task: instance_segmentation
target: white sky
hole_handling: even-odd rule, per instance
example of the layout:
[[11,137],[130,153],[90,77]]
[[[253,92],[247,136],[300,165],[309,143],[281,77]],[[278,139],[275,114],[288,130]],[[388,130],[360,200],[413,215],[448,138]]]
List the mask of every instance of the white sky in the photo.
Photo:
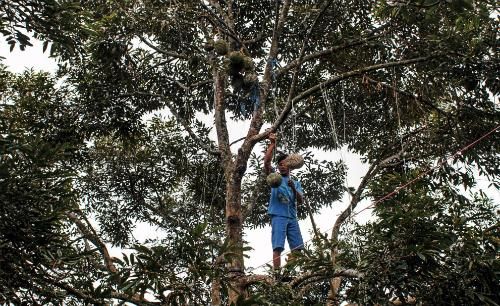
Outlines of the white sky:
[[[55,61],[42,52],[42,44],[37,41],[33,41],[34,46],[29,48],[22,52],[17,47],[11,54],[6,43],[0,43],[0,56],[5,57],[2,63],[8,66],[8,69],[13,72],[18,73],[30,68],[51,72],[55,72],[57,66]],[[272,254],[270,236],[271,231],[269,225],[264,228],[253,230],[246,230],[244,238],[253,249],[246,260],[246,268],[258,267],[270,262]],[[333,208],[325,208],[320,213],[315,216],[315,220],[321,232],[325,232],[330,233],[335,221],[337,217],[347,206],[349,196],[345,195],[341,202],[337,202],[333,204]],[[348,174],[347,181],[349,186],[357,187],[368,168],[366,164],[361,163],[359,156],[343,151],[342,155],[348,167]],[[229,122],[230,141],[238,139],[246,135],[248,127],[248,122]],[[135,237],[140,240],[156,236],[157,229],[146,224],[139,224],[134,232]],[[308,218],[300,222],[304,243],[311,239],[312,226]],[[488,183],[481,178],[478,185],[493,199],[500,199],[500,192],[492,188],[487,188]],[[340,152],[315,152],[315,157],[319,159],[333,160],[334,161],[341,159]],[[356,216],[356,220],[363,222],[370,218],[371,210],[367,210]],[[370,201],[363,201],[355,211],[358,211],[369,205]],[[113,255],[120,257],[121,249],[113,248],[112,251]],[[211,124],[212,118],[204,120],[207,124]],[[212,138],[215,139],[215,129],[213,129]],[[237,149],[237,145],[233,145],[232,149]],[[288,251],[287,245],[284,254]],[[308,186],[303,186],[305,190]],[[258,272],[261,268],[253,272]]]

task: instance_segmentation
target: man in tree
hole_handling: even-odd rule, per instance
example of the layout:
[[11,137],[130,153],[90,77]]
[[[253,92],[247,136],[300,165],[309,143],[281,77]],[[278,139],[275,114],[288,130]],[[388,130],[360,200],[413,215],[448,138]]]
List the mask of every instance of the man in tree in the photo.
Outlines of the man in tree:
[[[303,242],[297,218],[296,202],[303,204],[303,191],[300,182],[294,180],[290,178],[290,170],[285,161],[287,154],[280,154],[277,158],[278,170],[282,177],[280,186],[271,189],[271,193],[269,201],[268,213],[271,217],[272,237],[273,259],[273,265],[274,269],[279,269],[281,265],[281,254],[284,249],[285,237],[288,241],[291,251],[297,251],[303,249]],[[270,133],[268,137],[270,143],[264,157],[264,170],[267,175],[271,174],[274,170],[271,166],[272,153],[276,145],[276,134]]]

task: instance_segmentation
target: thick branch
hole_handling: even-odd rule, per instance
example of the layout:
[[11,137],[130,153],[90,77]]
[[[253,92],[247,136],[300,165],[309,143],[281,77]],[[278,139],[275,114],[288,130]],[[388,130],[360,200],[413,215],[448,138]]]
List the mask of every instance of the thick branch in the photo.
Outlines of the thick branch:
[[[268,58],[260,88],[260,95],[259,93],[260,104],[256,111],[254,112],[246,138],[239,151],[237,164],[241,165],[246,163],[253,147],[258,141],[264,138],[257,140],[253,137],[259,133],[263,123],[263,112],[268,95],[273,82],[272,77],[274,72],[273,71],[274,67],[273,62],[276,58],[278,53],[279,40],[281,36],[291,3],[291,0],[284,0],[281,9],[278,14],[273,32],[270,49],[268,54]],[[277,9],[279,9],[279,3],[277,0],[276,5]]]
[[364,276],[361,272],[353,269],[337,269],[333,272],[324,270],[307,272],[292,280],[289,284],[293,287],[297,287],[303,285],[304,283],[308,283],[309,279],[313,279],[316,281],[327,279],[334,277],[360,278]]
[[229,143],[229,137],[227,128],[227,124],[225,116],[224,98],[225,86],[225,81],[223,73],[214,69],[214,88],[215,92],[214,97],[214,111],[215,123],[217,135],[219,151],[221,155],[226,173],[226,180],[229,181],[230,179],[228,175],[233,163]]
[[66,214],[71,221],[76,225],[85,238],[92,242],[99,250],[104,259],[105,265],[108,271],[116,275],[117,271],[115,266],[107,248],[103,241],[100,238],[95,231],[90,225],[86,219],[87,226],[78,218],[74,212],[70,212]]
[[253,284],[258,283],[264,283],[272,287],[276,285],[276,280],[272,277],[265,275],[249,275],[245,277],[245,286],[247,287]]

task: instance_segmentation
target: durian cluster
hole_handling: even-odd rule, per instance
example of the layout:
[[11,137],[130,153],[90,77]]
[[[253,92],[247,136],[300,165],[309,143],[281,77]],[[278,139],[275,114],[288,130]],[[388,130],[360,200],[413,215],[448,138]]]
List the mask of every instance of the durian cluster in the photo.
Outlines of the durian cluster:
[[252,58],[246,55],[241,51],[229,51],[229,44],[224,40],[208,40],[205,45],[205,50],[209,51],[213,51],[219,56],[225,56],[224,64],[229,76],[231,77],[231,84],[235,92],[241,91],[248,92],[258,83],[258,79]]

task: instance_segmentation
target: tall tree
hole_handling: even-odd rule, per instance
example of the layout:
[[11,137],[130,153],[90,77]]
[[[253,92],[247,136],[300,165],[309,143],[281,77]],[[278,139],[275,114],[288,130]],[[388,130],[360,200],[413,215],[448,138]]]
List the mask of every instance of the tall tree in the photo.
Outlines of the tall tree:
[[[493,101],[498,94],[498,22],[494,17],[495,1],[255,1],[144,1],[81,1],[79,8],[87,19],[76,28],[60,27],[67,37],[76,36],[81,44],[74,55],[64,53],[59,73],[76,94],[72,99],[78,135],[92,141],[75,168],[81,172],[74,185],[80,196],[80,207],[69,210],[64,217],[84,239],[71,248],[81,261],[93,262],[91,275],[82,275],[82,269],[68,263],[57,268],[67,281],[52,281],[51,286],[86,302],[101,303],[111,298],[141,304],[170,303],[204,304],[239,303],[265,303],[266,299],[274,304],[307,303],[339,304],[343,299],[358,301],[381,301],[388,292],[402,299],[411,297],[431,302],[425,290],[436,273],[451,282],[448,267],[464,267],[465,256],[454,256],[462,251],[470,255],[491,248],[491,240],[460,250],[459,240],[478,242],[473,233],[492,226],[495,217],[490,206],[456,197],[455,185],[474,186],[474,169],[498,184],[498,133],[491,132],[470,150],[465,150],[413,191],[416,195],[402,195],[377,207],[380,221],[359,230],[374,239],[350,242],[350,233],[342,230],[362,199],[376,199],[421,175],[422,171],[498,127],[499,114]],[[339,199],[345,188],[351,194],[349,206],[336,220],[328,237],[318,238],[315,249],[304,254],[300,273],[291,285],[278,284],[268,276],[245,274],[243,228],[265,224],[262,207],[256,204],[266,192],[261,178],[244,174],[257,174],[261,162],[251,151],[270,134],[279,130],[285,149],[305,152],[313,148],[328,150],[344,147],[361,155],[370,166],[359,186],[343,188],[344,165],[308,160],[306,170],[298,174],[303,180],[313,213]],[[104,241],[127,247],[135,244],[129,232],[136,221],[148,222],[163,230],[166,237],[149,245],[136,245],[135,253],[120,260],[110,256]],[[398,247],[389,240],[395,237],[404,244],[427,244],[427,236],[442,230],[450,233],[436,238],[443,243],[431,257],[420,249],[402,249],[395,260],[387,254],[386,278],[376,278],[384,261],[370,260],[377,254],[379,245],[394,251]],[[472,286],[463,301],[495,301],[495,265],[477,264],[489,280],[485,284]],[[485,208],[469,235],[449,226],[458,217],[451,207],[463,202],[475,209]],[[241,142],[229,138],[227,116],[236,122],[247,121],[250,127]],[[197,118],[200,113],[213,115],[217,138],[214,144],[208,140],[208,129]],[[147,125],[143,120],[144,114],[166,108],[175,121],[155,119]],[[385,231],[399,225],[408,231],[390,236]],[[279,300],[266,286],[281,287],[283,295]],[[356,262],[349,253],[360,248],[363,261]],[[91,214],[99,223],[99,232],[93,229],[88,219]],[[446,290],[470,285],[450,283]],[[444,215],[442,222],[431,226],[435,217]],[[420,204],[427,201],[434,209],[427,211]],[[399,269],[404,271],[405,279],[396,278]],[[488,251],[484,263],[495,257]],[[381,290],[366,290],[369,285]],[[410,235],[424,233],[412,240]],[[104,265],[91,259],[101,258]],[[444,264],[436,257],[445,256]],[[461,228],[472,226],[465,221]],[[261,130],[267,122],[271,128]],[[305,206],[299,214],[306,216]]]

